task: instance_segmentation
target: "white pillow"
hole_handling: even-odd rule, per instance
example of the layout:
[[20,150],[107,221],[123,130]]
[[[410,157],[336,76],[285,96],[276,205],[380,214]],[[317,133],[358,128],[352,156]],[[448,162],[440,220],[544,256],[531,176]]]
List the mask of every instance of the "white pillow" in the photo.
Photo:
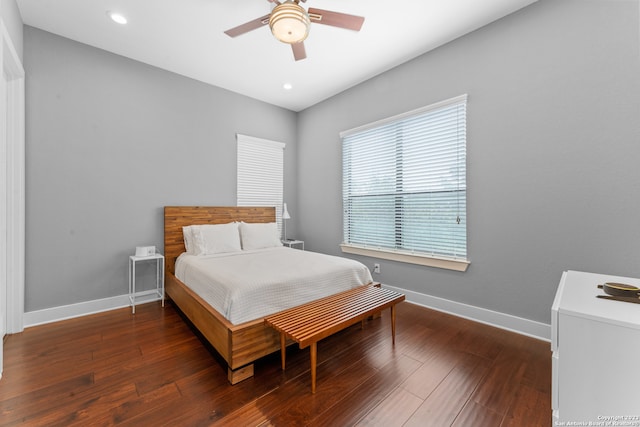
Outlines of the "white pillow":
[[185,226],[181,229],[183,229],[183,235],[185,248],[187,253],[191,255],[197,255],[197,251],[198,249],[193,232],[193,228],[198,226]]
[[259,249],[278,246],[282,246],[282,242],[280,240],[277,225],[275,222],[271,223],[243,223],[240,224],[240,231],[242,242],[242,246],[243,250]]
[[197,226],[193,226],[192,232],[194,235],[197,248],[195,255],[209,255],[223,253],[242,251],[238,227],[238,223],[234,222],[225,224],[210,224]]

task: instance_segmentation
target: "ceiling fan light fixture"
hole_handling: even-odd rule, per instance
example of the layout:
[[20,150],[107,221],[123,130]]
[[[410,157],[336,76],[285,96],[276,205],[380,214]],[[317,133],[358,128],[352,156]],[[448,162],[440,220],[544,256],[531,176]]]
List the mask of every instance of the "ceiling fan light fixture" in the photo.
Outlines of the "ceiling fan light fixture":
[[272,11],[269,20],[269,26],[274,36],[281,42],[291,44],[299,43],[305,40],[309,34],[310,21],[309,17],[305,9],[293,1],[289,0],[276,6]]

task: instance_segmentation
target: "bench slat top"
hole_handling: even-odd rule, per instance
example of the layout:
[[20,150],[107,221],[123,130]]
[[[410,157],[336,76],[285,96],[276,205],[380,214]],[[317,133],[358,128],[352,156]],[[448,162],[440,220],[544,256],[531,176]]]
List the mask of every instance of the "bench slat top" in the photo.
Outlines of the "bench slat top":
[[310,344],[330,335],[362,320],[371,315],[396,304],[406,299],[403,294],[387,289],[369,285],[356,288],[324,298],[266,317],[265,323],[300,344],[300,348],[304,348]]

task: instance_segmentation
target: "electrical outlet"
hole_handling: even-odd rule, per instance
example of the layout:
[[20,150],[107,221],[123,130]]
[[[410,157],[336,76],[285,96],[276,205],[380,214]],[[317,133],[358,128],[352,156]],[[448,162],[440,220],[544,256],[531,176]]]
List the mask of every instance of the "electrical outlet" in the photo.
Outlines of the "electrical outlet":
[[375,265],[374,263],[374,267],[373,272],[376,273],[380,273],[380,264],[376,263]]

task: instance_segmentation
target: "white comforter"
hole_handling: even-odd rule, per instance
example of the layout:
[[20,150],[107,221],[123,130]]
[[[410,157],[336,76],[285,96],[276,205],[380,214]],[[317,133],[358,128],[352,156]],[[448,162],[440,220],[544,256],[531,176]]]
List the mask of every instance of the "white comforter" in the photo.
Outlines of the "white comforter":
[[369,269],[359,262],[350,259],[283,247],[272,248],[206,256],[195,256],[184,253],[177,258],[175,272],[177,277],[232,323],[237,324],[263,317],[267,315],[329,295],[369,283],[372,279]]

